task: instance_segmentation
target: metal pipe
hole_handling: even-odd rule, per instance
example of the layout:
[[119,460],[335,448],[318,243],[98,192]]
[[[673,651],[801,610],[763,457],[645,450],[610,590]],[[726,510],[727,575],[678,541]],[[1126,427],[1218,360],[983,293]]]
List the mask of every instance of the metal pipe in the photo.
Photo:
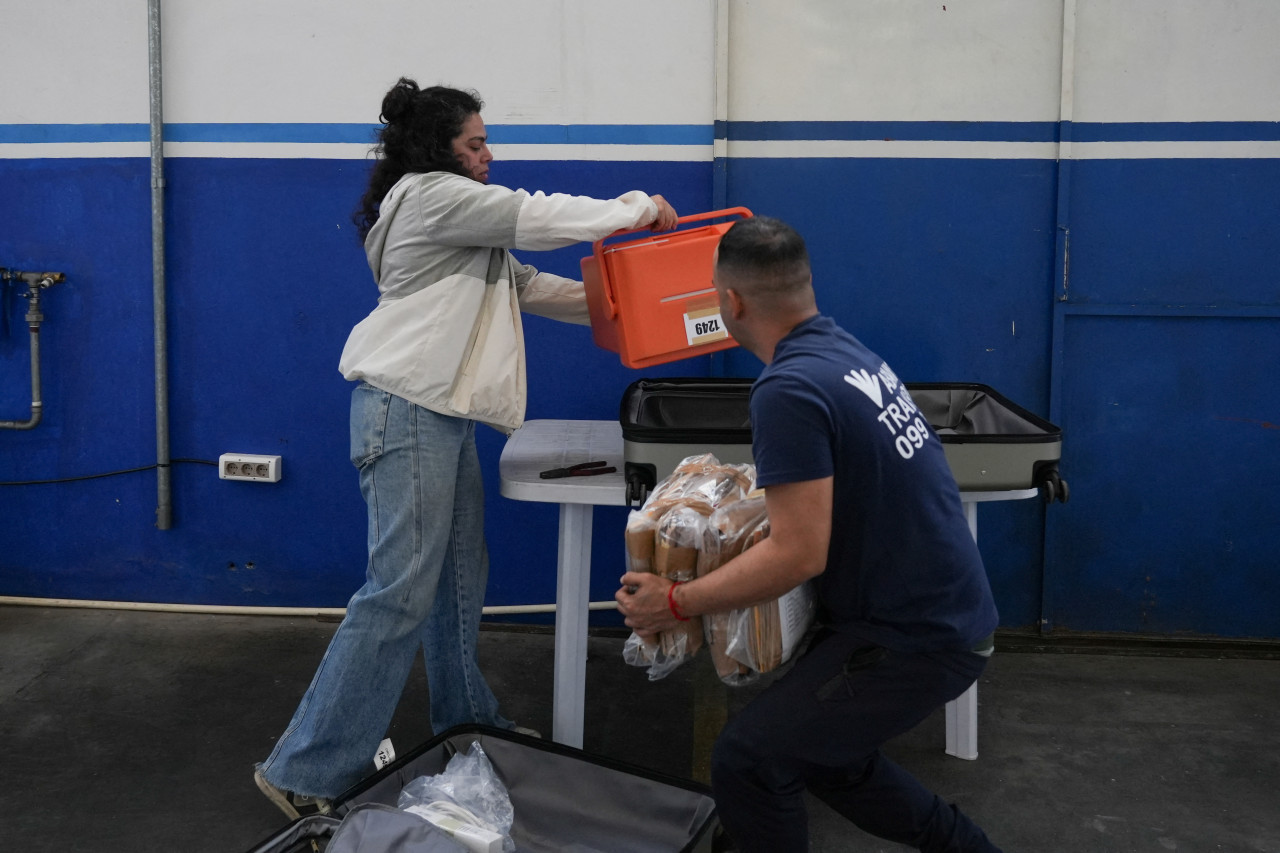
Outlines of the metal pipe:
[[157,472],[157,495],[156,526],[163,531],[172,528],[172,499],[169,431],[165,256],[163,124],[160,0],[148,0],[150,120],[151,199],[155,397]]
[[714,60],[713,150],[712,155],[713,164],[712,183],[713,209],[720,210],[728,207],[728,130],[730,73],[729,50],[729,26],[730,0],[717,0],[715,9]]
[[[28,606],[139,611],[223,615],[293,616],[315,617],[321,616],[342,618],[345,614],[345,608],[177,604],[115,601],[0,596],[0,606]],[[556,604],[525,604],[521,605],[496,605],[483,607],[483,615],[506,615],[556,613]],[[591,611],[617,609],[616,601],[588,602]]]
[[[1059,361],[1064,343],[1062,332],[1062,307],[1068,302],[1070,293],[1071,184],[1074,155],[1072,148],[1073,136],[1077,41],[1077,0],[1063,0],[1056,212],[1053,292],[1054,297],[1051,326],[1051,350],[1048,376],[1049,392],[1049,415],[1055,423],[1061,423],[1061,388],[1062,378]],[[1041,593],[1039,631],[1043,636],[1053,633],[1053,585],[1050,580],[1057,559],[1048,544],[1059,514],[1046,512],[1041,556]]]
[[64,274],[52,272],[23,272],[0,269],[0,277],[4,280],[18,279],[26,283],[30,289],[23,296],[29,300],[28,309],[25,315],[29,330],[32,397],[30,419],[23,421],[5,420],[0,422],[0,429],[31,430],[41,422],[43,413],[39,339],[40,326],[44,319],[40,304],[40,291],[64,280]]

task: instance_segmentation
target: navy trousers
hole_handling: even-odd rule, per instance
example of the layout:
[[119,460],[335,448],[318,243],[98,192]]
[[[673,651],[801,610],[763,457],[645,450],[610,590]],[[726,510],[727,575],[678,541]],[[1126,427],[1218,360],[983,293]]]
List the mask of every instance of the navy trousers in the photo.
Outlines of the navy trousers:
[[935,709],[962,694],[984,670],[986,658],[969,651],[916,654],[893,652],[843,634],[822,631],[795,665],[729,722],[715,744],[712,763],[712,787],[721,823],[742,853],[803,853],[808,850],[808,823],[802,793],[807,789],[868,833],[931,853],[949,851],[1000,853],[978,826],[881,753],[882,743],[915,727]]

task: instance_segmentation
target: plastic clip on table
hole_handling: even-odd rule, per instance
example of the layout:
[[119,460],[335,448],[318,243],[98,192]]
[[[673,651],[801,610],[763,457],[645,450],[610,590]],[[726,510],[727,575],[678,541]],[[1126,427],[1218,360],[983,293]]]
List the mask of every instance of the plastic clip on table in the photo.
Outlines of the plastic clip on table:
[[[556,503],[560,505],[558,546],[553,699],[553,740],[580,749],[582,745],[585,698],[585,671],[588,631],[590,565],[593,506],[625,506],[626,488],[623,474],[616,471],[596,476],[543,479],[540,473],[555,467],[569,468],[584,459],[600,460],[617,469],[623,468],[623,437],[618,421],[529,420],[508,439],[500,458],[501,495],[516,500]],[[972,685],[961,697],[946,704],[946,753],[969,761],[977,758],[977,684]],[[960,492],[971,533],[977,536],[977,503],[990,501],[1035,498],[1039,490],[1034,489]]]

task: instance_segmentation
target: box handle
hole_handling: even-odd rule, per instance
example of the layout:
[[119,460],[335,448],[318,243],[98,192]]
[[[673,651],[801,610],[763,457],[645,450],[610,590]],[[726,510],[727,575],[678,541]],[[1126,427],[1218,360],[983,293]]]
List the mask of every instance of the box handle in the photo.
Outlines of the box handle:
[[[593,253],[601,280],[604,303],[607,318],[612,319],[617,316],[617,308],[612,292],[612,287],[603,255],[605,241],[618,237],[643,232],[649,229],[643,228],[620,230],[593,243]],[[743,206],[706,212],[679,217],[677,221],[677,230],[679,226],[698,221],[736,215],[745,218],[753,216],[752,212]],[[672,233],[670,232],[651,232],[655,233]]]

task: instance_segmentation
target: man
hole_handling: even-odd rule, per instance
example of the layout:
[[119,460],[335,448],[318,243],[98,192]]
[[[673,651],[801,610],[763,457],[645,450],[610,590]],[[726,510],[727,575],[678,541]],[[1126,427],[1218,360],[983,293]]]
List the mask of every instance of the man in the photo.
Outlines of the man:
[[627,624],[644,638],[675,627],[681,618],[739,608],[771,599],[811,577],[817,580],[819,628],[805,655],[727,724],[713,749],[712,786],[722,824],[742,852],[785,853],[809,849],[803,794],[806,788],[868,833],[928,851],[999,851],[977,826],[880,753],[882,743],[914,727],[939,706],[963,693],[984,668],[998,615],[940,443],[889,366],[816,308],[807,252],[801,236],[779,220],[756,216],[735,223],[719,244],[713,276],[725,325],[736,340],[765,363],[750,400],[754,457],[770,520],[770,536],[712,573],[682,585],[645,573],[626,573],[616,597]]

